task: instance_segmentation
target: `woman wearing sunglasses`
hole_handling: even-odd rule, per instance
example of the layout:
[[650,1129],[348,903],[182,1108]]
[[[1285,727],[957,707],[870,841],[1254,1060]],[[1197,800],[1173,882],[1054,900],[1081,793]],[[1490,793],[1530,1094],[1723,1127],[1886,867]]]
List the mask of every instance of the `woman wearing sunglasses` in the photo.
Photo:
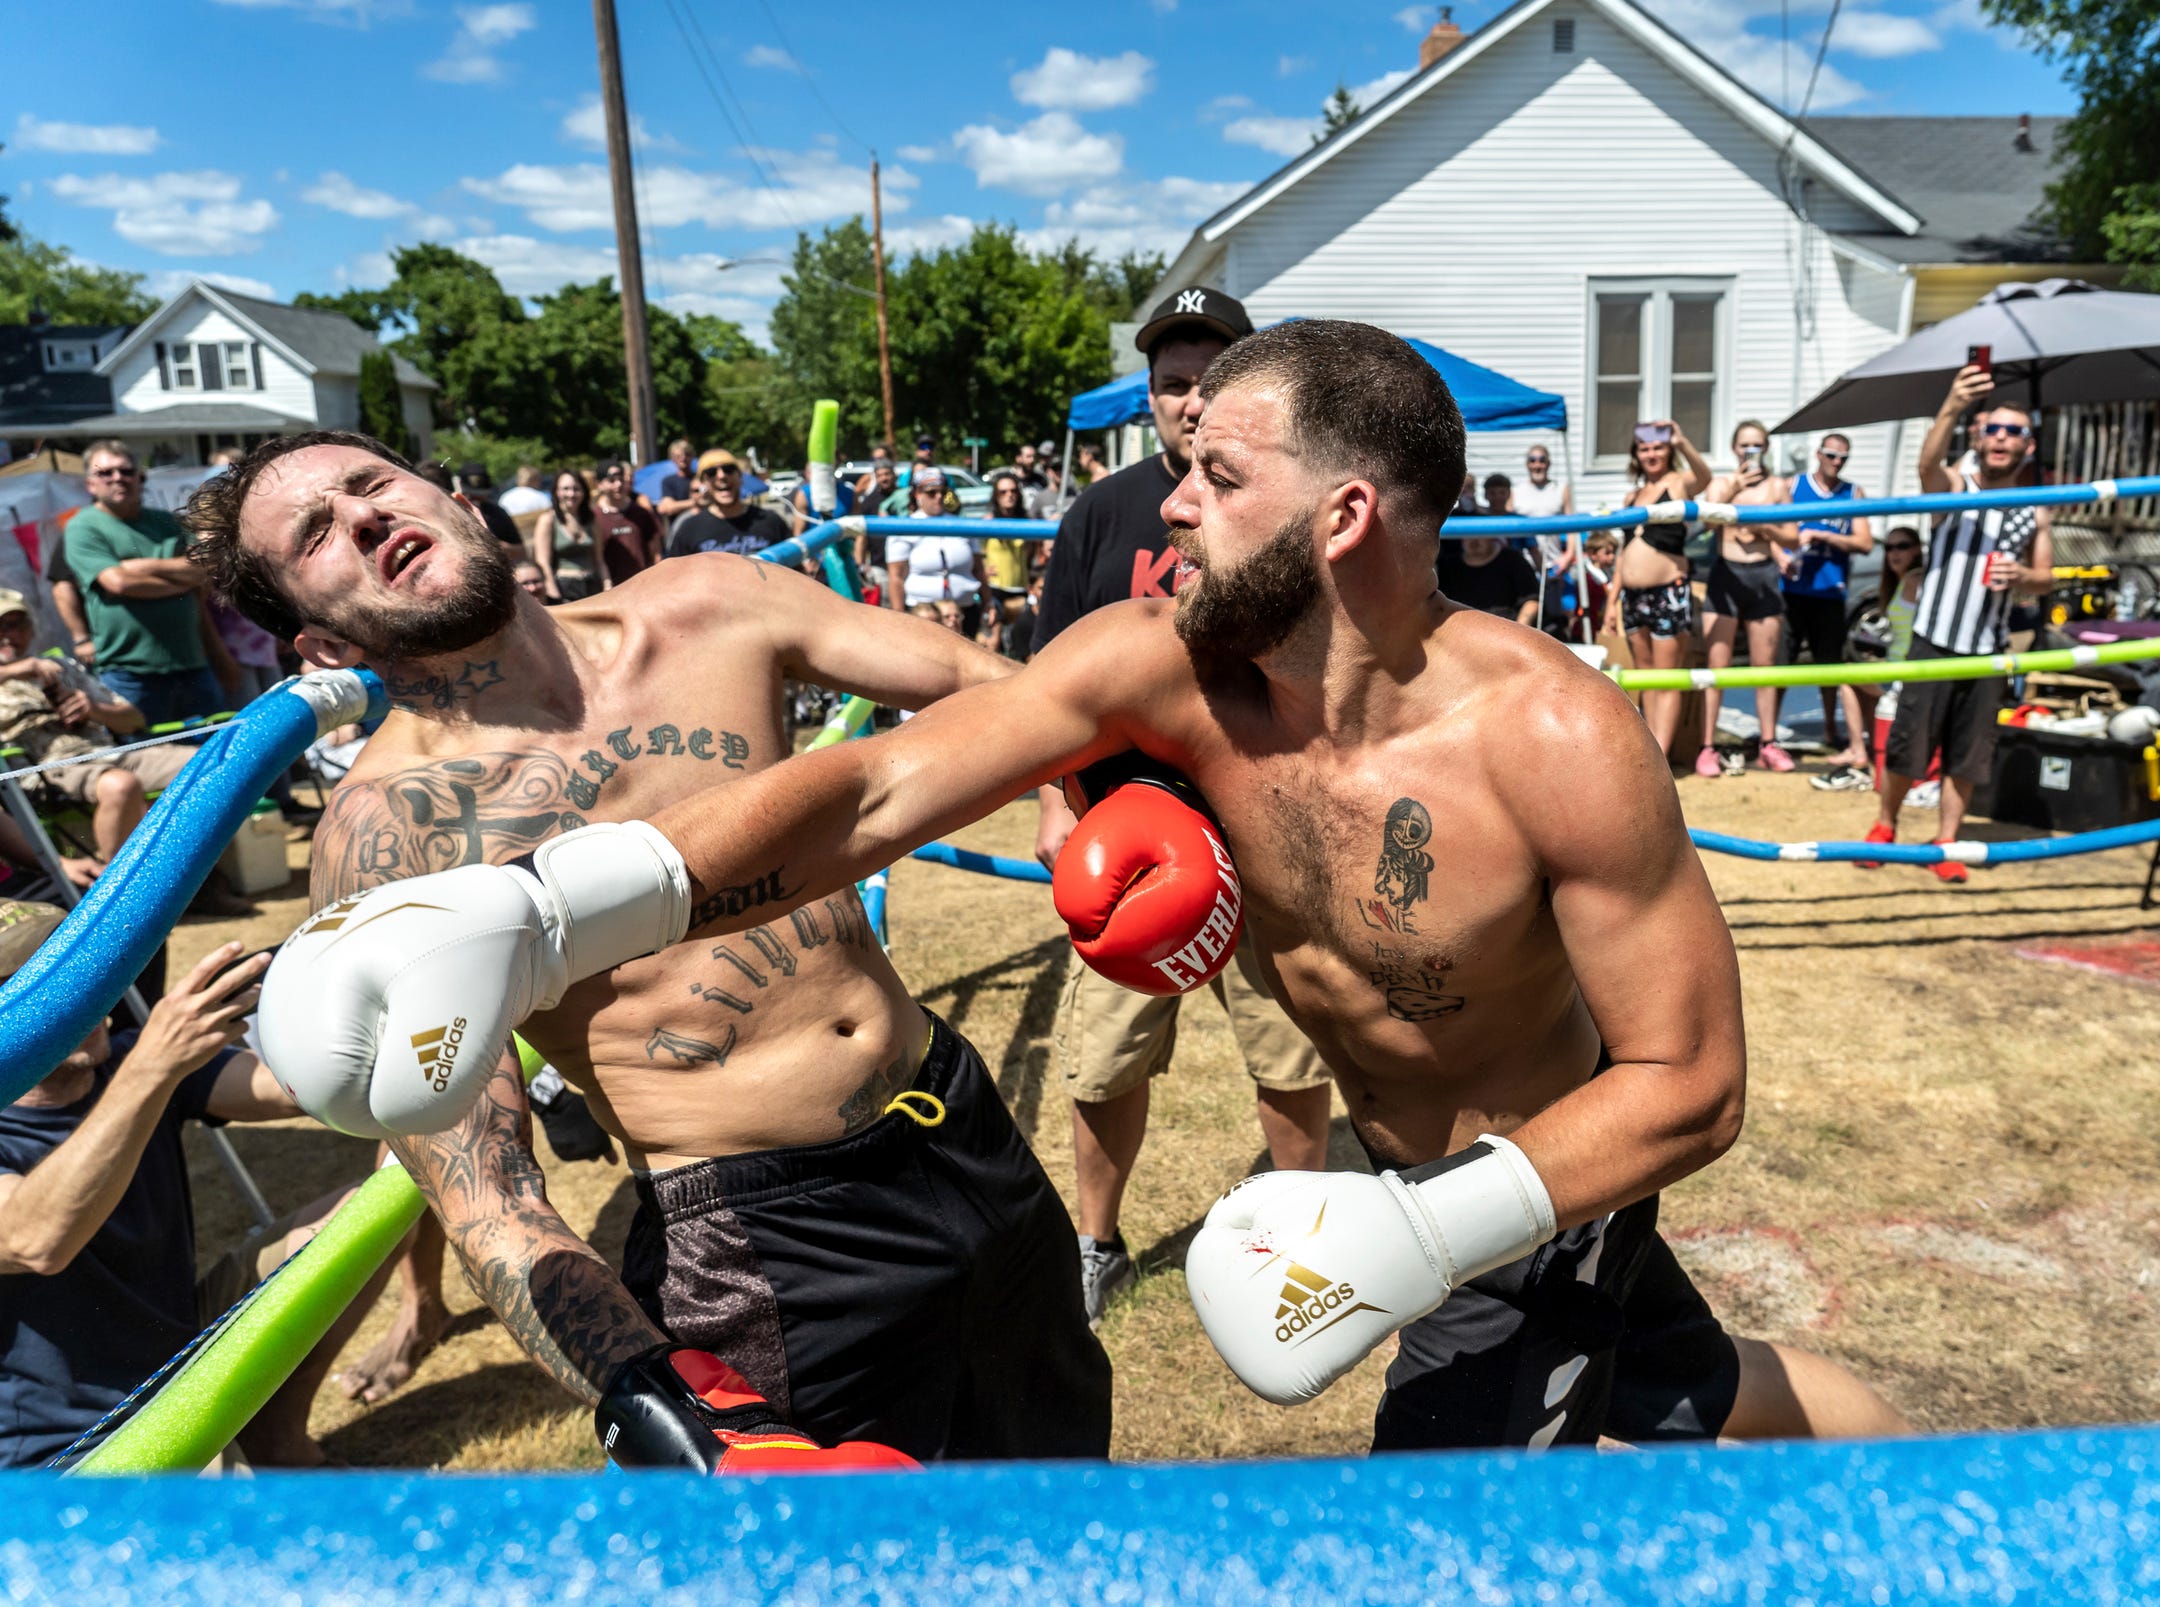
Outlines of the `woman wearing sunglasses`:
[[[1692,623],[1692,598],[1685,547],[1688,526],[1682,520],[1647,524],[1633,532],[1619,555],[1619,587],[1608,606],[1608,626],[1624,630],[1636,667],[1677,668],[1685,664]],[[1644,506],[1693,498],[1713,479],[1712,471],[1680,427],[1669,419],[1636,424],[1628,464],[1634,484],[1625,505]],[[1642,695],[1642,712],[1653,736],[1670,759],[1678,732],[1683,693],[1648,691]]]

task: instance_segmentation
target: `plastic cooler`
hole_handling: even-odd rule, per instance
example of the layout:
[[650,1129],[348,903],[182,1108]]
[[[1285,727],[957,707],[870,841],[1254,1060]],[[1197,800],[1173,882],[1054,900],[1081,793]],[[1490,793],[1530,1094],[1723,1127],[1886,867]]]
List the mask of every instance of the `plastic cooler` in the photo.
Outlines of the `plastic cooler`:
[[273,803],[266,799],[256,806],[217,861],[233,891],[245,897],[284,888],[290,876],[286,855],[286,831],[283,818]]
[[2160,752],[2147,745],[2064,735],[2008,725],[1999,732],[1990,779],[1975,790],[1972,812],[1992,819],[2046,830],[2084,832],[2160,817]]

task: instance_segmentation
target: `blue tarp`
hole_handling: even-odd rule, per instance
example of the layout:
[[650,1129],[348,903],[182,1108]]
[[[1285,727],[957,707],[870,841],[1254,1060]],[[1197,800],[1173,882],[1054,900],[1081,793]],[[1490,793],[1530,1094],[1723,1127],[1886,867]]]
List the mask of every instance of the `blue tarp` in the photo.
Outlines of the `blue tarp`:
[[[1441,373],[1463,414],[1466,426],[1472,432],[1536,428],[1566,429],[1567,420],[1564,400],[1558,395],[1538,391],[1422,340],[1404,338]],[[1144,369],[1075,397],[1069,406],[1068,427],[1076,431],[1100,430],[1148,418],[1147,376]]]

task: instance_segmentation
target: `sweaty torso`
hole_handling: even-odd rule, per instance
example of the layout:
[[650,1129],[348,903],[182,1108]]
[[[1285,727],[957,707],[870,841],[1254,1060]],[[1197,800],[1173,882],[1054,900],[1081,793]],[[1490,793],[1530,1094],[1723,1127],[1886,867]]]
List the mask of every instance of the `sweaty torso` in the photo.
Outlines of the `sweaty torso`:
[[[571,651],[518,702],[519,722],[451,723],[443,718],[458,700],[504,676],[497,662],[468,662],[458,679],[389,684],[397,708],[336,792],[316,839],[312,894],[317,905],[353,891],[462,864],[513,861],[547,838],[591,822],[643,819],[690,794],[773,765],[786,755],[779,665],[752,612],[671,606],[659,571],[590,601],[552,612]],[[796,908],[750,931],[724,937],[699,936],[575,986],[556,1009],[531,1018],[519,1031],[591,1099],[596,1116],[628,1145],[634,1165],[664,1167],[696,1158],[833,1139],[870,1123],[918,1065],[928,1026],[874,939],[853,891]]]
[[1519,815],[1495,786],[1502,768],[1547,762],[1524,748],[1519,717],[1528,698],[1595,695],[1603,682],[1556,646],[1501,621],[1451,607],[1429,639],[1424,670],[1407,687],[1415,715],[1392,722],[1396,734],[1357,742],[1288,739],[1257,689],[1183,698],[1183,728],[1196,778],[1222,820],[1245,887],[1248,921],[1276,995],[1334,1072],[1360,1136],[1379,1158],[1399,1165],[1440,1155],[1488,1130],[1507,1132],[1594,1073],[1599,1041],[1560,937],[1547,884]]
[[[1709,488],[1706,495],[1709,500],[1726,501],[1739,506],[1773,506],[1789,502],[1789,485],[1782,477],[1766,474],[1750,485],[1741,483],[1740,475],[1723,476]],[[1728,563],[1768,561],[1776,557],[1776,551],[1766,526],[1729,525],[1719,532],[1720,551]]]

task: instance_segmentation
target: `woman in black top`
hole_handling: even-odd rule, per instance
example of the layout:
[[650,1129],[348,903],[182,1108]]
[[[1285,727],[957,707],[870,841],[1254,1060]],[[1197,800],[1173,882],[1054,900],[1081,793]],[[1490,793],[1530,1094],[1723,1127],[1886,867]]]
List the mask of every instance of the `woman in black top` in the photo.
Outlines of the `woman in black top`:
[[[1684,548],[1688,530],[1682,520],[1641,526],[1622,548],[1618,564],[1618,585],[1607,621],[1624,629],[1636,667],[1676,668],[1686,664],[1690,633],[1692,597]],[[1625,505],[1638,506],[1692,499],[1711,481],[1712,471],[1678,425],[1667,419],[1637,424],[1630,450],[1630,474],[1635,483]],[[1642,714],[1661,748],[1671,756],[1679,722],[1682,693],[1644,692]]]

